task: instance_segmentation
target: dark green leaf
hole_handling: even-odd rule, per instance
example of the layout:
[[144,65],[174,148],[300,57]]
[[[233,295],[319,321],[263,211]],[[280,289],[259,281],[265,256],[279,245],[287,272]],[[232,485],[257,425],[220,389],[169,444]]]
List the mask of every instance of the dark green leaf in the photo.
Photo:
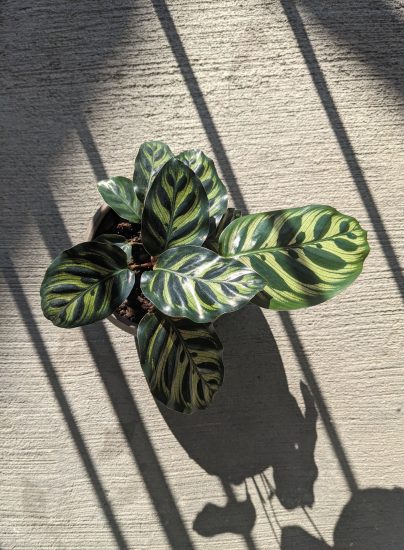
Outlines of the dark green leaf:
[[99,242],[110,244],[117,246],[124,251],[127,257],[128,263],[132,257],[132,246],[130,242],[124,237],[120,235],[116,234],[103,234],[98,236],[93,239],[94,241]]
[[79,244],[63,252],[55,258],[46,272],[41,288],[41,304],[44,315],[56,325],[65,328],[70,328],[92,323],[107,317],[126,299],[135,284],[135,274],[127,268],[127,259],[125,253],[115,245],[92,241]]
[[214,218],[217,224],[222,215],[226,210],[228,201],[227,190],[225,186],[218,176],[213,160],[208,157],[201,150],[187,150],[179,154],[177,158],[189,166],[194,173],[198,176],[206,192],[209,202],[209,216]]
[[140,322],[137,333],[137,337],[141,364],[153,396],[168,407],[177,411],[188,413],[207,407],[212,400],[215,393],[221,385],[223,377],[222,346],[212,326],[205,324],[197,324],[185,319],[176,320],[164,316],[157,312],[147,314]]
[[204,190],[199,180],[189,168],[174,157],[166,163],[157,175],[148,192],[145,202],[142,220],[142,236],[144,247],[153,256],[157,256],[165,250],[179,245],[192,244],[199,245],[203,243],[207,236],[209,228],[208,201]]
[[228,225],[233,221],[241,216],[241,210],[233,208],[228,208],[221,218],[217,227],[214,227],[212,231],[208,236],[207,240],[203,245],[216,252],[220,251],[219,250],[219,239],[221,234]]
[[138,198],[142,202],[143,202],[148,190],[156,175],[162,167],[173,155],[169,147],[161,141],[148,141],[141,145],[135,161],[133,180]]
[[141,217],[141,205],[136,195],[133,182],[129,179],[124,177],[111,177],[110,179],[101,181],[98,184],[98,189],[105,202],[122,218],[131,222],[136,223],[140,221]]
[[354,218],[344,215],[329,206],[312,205],[310,206],[244,216],[234,221],[225,229],[220,238],[219,251],[224,257],[237,259],[261,275],[267,284],[253,301],[263,307],[279,310],[288,310],[315,305],[331,298],[343,290],[358,277],[362,270],[363,263],[369,251],[366,233]]
[[198,323],[203,323],[211,321],[223,314],[239,309],[249,301],[259,291],[264,287],[264,282],[261,277],[238,261],[222,258],[212,251],[205,248],[189,245],[170,249],[165,252],[158,258],[153,271],[143,272],[141,280],[141,287],[144,294],[160,311],[173,317],[186,317]]
[[241,210],[233,208],[228,208],[226,212],[223,215],[217,227],[216,234],[216,235],[220,236],[220,235],[223,231],[231,222],[240,217],[241,217]]

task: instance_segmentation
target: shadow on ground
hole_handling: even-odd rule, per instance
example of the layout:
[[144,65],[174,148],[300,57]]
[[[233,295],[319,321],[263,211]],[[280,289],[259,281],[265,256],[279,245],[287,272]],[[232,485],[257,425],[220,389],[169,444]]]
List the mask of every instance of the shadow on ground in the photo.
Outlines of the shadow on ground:
[[371,488],[356,492],[344,508],[335,528],[334,535],[334,546],[329,546],[324,542],[312,536],[298,526],[284,528],[282,533],[281,550],[404,550],[404,490],[400,488],[390,490],[378,488]]
[[[260,312],[243,326],[227,325],[228,331],[223,339],[227,349],[231,342],[226,342],[226,335],[233,340],[241,354],[228,357],[225,384],[211,410],[197,418],[180,419],[162,410],[168,424],[191,457],[210,473],[220,477],[229,500],[226,511],[209,503],[195,521],[194,528],[206,536],[225,531],[222,511],[238,516],[239,520],[228,520],[228,530],[245,533],[255,519],[248,494],[246,501],[237,507],[231,492],[230,483],[237,483],[244,477],[253,476],[272,464],[274,472],[287,472],[286,484],[277,483],[277,492],[281,499],[291,490],[294,498],[306,476],[305,487],[299,497],[307,491],[307,481],[313,473],[310,466],[301,478],[294,468],[279,468],[281,457],[285,465],[292,463],[296,456],[285,442],[294,440],[294,423],[299,416],[301,424],[303,415],[296,412],[296,404],[288,392],[281,362],[274,343],[264,350],[264,358],[258,358],[259,346],[242,347],[242,337],[253,326],[260,334],[265,320]],[[395,55],[391,62],[391,48],[402,51],[403,40],[396,40],[397,35],[404,36],[401,22],[386,3],[378,0],[370,6],[368,2],[351,3],[346,0],[336,5],[315,0],[301,0],[306,6],[316,11],[316,15],[326,27],[335,26],[335,10],[341,30],[363,55],[364,62],[382,69],[384,76],[393,82],[402,92],[403,86],[402,72],[398,71],[400,56]],[[293,0],[280,0],[294,34],[351,175],[370,218],[401,296],[404,292],[402,274],[396,253],[333,98],[300,15]],[[246,204],[226,153],[223,141],[213,120],[180,36],[165,0],[151,0],[210,142],[236,206],[245,212]],[[314,399],[349,489],[353,495],[359,494],[357,482],[302,343],[291,316],[283,311],[281,320]],[[363,28],[364,15],[371,23],[373,15],[384,22],[386,39],[379,46],[374,44],[374,24]],[[383,515],[384,503],[381,488],[380,498],[373,504]],[[243,415],[245,402],[251,400],[249,414]],[[202,417],[210,426],[210,434],[203,429]],[[312,537],[307,549],[315,550],[316,541]],[[281,406],[277,400],[277,390],[285,399]],[[274,446],[277,437],[283,442],[276,452]],[[278,425],[280,410],[287,421]],[[259,343],[268,342],[274,339],[267,334]],[[300,540],[295,548],[306,550]],[[262,420],[274,415],[264,427]],[[393,22],[394,30],[389,27],[389,21]],[[327,548],[320,540],[320,548]],[[237,387],[236,372],[240,378]],[[251,402],[256,410],[251,411]],[[256,334],[250,334],[254,341]]]
[[[2,234],[7,234],[5,255],[2,250],[1,267],[6,281],[51,387],[101,510],[118,548],[124,550],[130,547],[96,467],[59,378],[57,367],[51,360],[46,336],[30,309],[28,296],[24,295],[21,272],[12,266],[25,235],[24,222],[35,223],[50,256],[54,257],[62,249],[72,246],[65,223],[54,198],[59,158],[72,135],[78,134],[97,179],[104,179],[106,172],[86,122],[86,113],[90,111],[95,87],[107,79],[105,68],[110,58],[117,54],[123,40],[129,35],[137,40],[140,24],[137,0],[97,1],[83,0],[79,2],[40,0],[34,3],[23,0],[17,3],[7,2],[2,5],[0,43],[2,69],[0,73],[0,97],[2,109],[0,118],[2,175],[4,181],[3,206],[0,221]],[[189,537],[176,502],[169,487],[128,385],[113,345],[102,322],[83,329],[82,333],[97,366],[129,448],[140,473],[170,547],[192,549],[193,545]],[[61,187],[74,187],[74,170],[71,177],[64,171],[67,179],[59,182]],[[28,262],[38,263],[34,252]],[[33,291],[39,299],[39,287]],[[89,517],[95,512],[92,503]],[[87,223],[83,219],[83,232]]]
[[193,415],[181,415],[160,405],[160,410],[169,427],[191,458],[210,474],[219,477],[223,484],[229,500],[225,509],[208,504],[195,520],[194,527],[201,535],[208,536],[228,531],[239,532],[252,526],[255,515],[252,503],[248,495],[245,502],[236,502],[232,497],[231,484],[239,484],[272,468],[276,495],[285,508],[291,509],[301,506],[312,506],[314,502],[313,486],[318,473],[314,458],[317,414],[313,398],[306,385],[301,383],[302,398],[305,408],[304,414],[289,390],[284,368],[273,336],[261,311],[255,306],[249,306],[243,310],[223,317],[217,323],[217,329],[224,348],[225,375],[223,386],[208,409]]
[[[313,23],[320,23],[322,27],[337,43],[339,47],[343,47],[352,55],[362,62],[369,66],[373,73],[390,87],[397,90],[404,97],[404,79],[403,75],[404,63],[404,10],[401,2],[391,2],[387,0],[357,0],[353,2],[349,0],[340,0],[336,3],[319,0],[298,0],[295,4],[299,7],[303,7]],[[290,5],[292,0],[287,0]]]
[[[55,176],[49,177],[70,134],[78,132],[98,179],[105,177],[105,171],[85,119],[94,84],[102,82],[104,65],[116,52],[123,37],[137,31],[130,16],[137,3],[129,0],[72,3],[41,0],[34,4],[24,0],[19,3],[6,2],[2,8],[2,150],[2,172],[10,190],[2,216],[2,225],[10,246],[17,250],[24,218],[14,219],[15,196],[21,199],[21,210],[29,210],[51,255],[70,245],[65,225],[53,197]],[[226,349],[226,378],[212,408],[190,418],[163,410],[166,421],[188,453],[207,472],[220,478],[228,498],[228,505],[220,510],[213,504],[207,505],[195,519],[194,528],[207,537],[219,532],[240,532],[247,540],[255,521],[255,511],[248,493],[244,502],[236,502],[231,484],[237,484],[272,467],[278,496],[287,508],[314,502],[313,485],[317,472],[314,460],[316,414],[309,391],[302,385],[306,406],[304,415],[289,391],[280,356],[262,313],[254,307],[219,321],[218,329]],[[82,331],[93,355],[130,449],[142,475],[171,548],[192,548],[191,542],[143,424],[114,349],[101,323]],[[399,537],[402,522],[396,511],[403,509],[402,490],[390,491],[378,489],[356,492],[353,475],[291,318],[285,314],[282,319],[346,477],[354,495],[336,528],[336,545],[354,536],[368,544],[367,549],[401,550],[399,538],[396,546],[387,546],[393,535]],[[59,379],[34,316],[29,313],[29,302],[18,279],[18,272],[11,270],[5,261],[5,274],[11,290],[16,297],[21,290],[18,303],[47,376],[105,516],[119,549],[128,547]],[[160,0],[152,1],[188,88],[237,206],[244,209],[245,204],[223,144],[165,3]],[[402,53],[402,27],[398,20],[386,32],[387,39],[378,59],[376,54],[367,55],[368,46],[375,47],[372,32],[358,27],[362,16],[359,9],[350,15],[341,27],[349,40],[367,39],[358,47],[369,63],[377,63],[401,92],[403,84],[397,53]],[[326,88],[323,101],[357,183],[387,253],[393,273],[398,274],[396,259],[354,156],[353,150]],[[317,542],[311,538],[311,547],[304,542],[309,536],[299,528],[285,528],[282,544],[288,544],[297,533],[300,538],[299,550],[314,549]],[[303,1],[315,9],[324,26],[331,26],[335,15],[323,3]],[[326,84],[306,41],[301,46],[316,78],[318,91]],[[374,525],[390,534],[381,546],[371,546],[377,540]],[[345,15],[356,8],[343,0]],[[390,17],[385,4],[379,1],[373,4],[381,9]],[[362,528],[362,516],[371,518]],[[350,548],[365,549],[360,542]],[[367,8],[362,0],[354,6]],[[396,49],[393,60],[390,52],[393,45]],[[375,513],[369,516],[369,505]]]

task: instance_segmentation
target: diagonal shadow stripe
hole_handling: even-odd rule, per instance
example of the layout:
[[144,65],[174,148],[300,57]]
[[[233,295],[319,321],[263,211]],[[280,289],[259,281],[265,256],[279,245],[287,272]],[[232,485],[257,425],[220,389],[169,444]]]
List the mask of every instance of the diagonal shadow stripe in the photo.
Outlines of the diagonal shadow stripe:
[[[25,212],[30,212],[38,227],[43,241],[52,257],[72,244],[68,238],[65,224],[56,204],[50,179],[50,174],[58,159],[72,130],[76,129],[82,142],[86,144],[87,152],[97,176],[104,177],[105,169],[85,120],[84,112],[94,96],[94,83],[104,82],[109,57],[115,56],[125,39],[137,40],[140,24],[148,19],[142,15],[144,8],[138,0],[118,0],[112,3],[105,0],[100,0],[96,3],[86,0],[76,3],[45,0],[33,4],[26,0],[21,3],[8,3],[2,22],[1,43],[7,69],[3,87],[4,151],[5,173],[11,192],[3,194],[10,201],[3,213],[4,226],[9,231],[6,245],[15,253],[24,235],[23,225],[29,217]],[[138,423],[136,434],[145,441],[132,441],[130,448],[139,467],[140,474],[148,479],[146,486],[171,548],[193,548],[191,544],[177,506],[132,397],[127,387],[121,391],[126,396],[125,407],[121,404],[119,395],[114,391],[114,409],[122,426],[129,418]],[[104,355],[97,354],[97,367],[103,371],[114,364],[114,374],[122,388],[126,383],[107,332],[101,323],[83,334],[92,339],[87,345],[94,348],[94,339],[104,343]],[[23,215],[18,218],[18,231],[15,225],[14,201],[17,191],[21,190]],[[16,24],[19,30],[19,40],[16,48],[14,38]],[[106,383],[112,381],[104,371],[101,376]],[[70,182],[63,182],[65,193],[69,193]],[[108,40],[100,40],[100,36],[108,36]],[[29,193],[25,193],[29,181]]]
[[27,330],[36,349],[37,354],[40,359],[47,378],[51,386],[84,467],[90,480],[100,506],[108,523],[117,545],[120,550],[126,550],[130,548],[126,541],[114,515],[112,508],[85,443],[64,392],[55,369],[53,365],[45,344],[32,313],[17,272],[12,263],[11,258],[6,257],[7,270],[3,270],[3,275],[14,299]]
[[[384,80],[388,87],[403,96],[404,92],[403,67],[404,45],[403,5],[401,1],[374,0],[354,0],[340,0],[336,3],[322,0],[299,0],[299,7],[303,7],[306,12],[310,11],[310,19],[319,23],[338,46],[349,49],[349,56],[353,54],[368,66],[378,80]],[[395,98],[395,104],[400,106],[400,98]]]
[[[230,194],[236,207],[248,213],[247,207],[224,146],[210,112],[186,52],[180,36],[167,6],[165,0],[151,0],[156,13],[159,19],[169,44],[191,96],[201,121],[229,188]],[[348,487],[353,491],[358,486],[345,451],[337,432],[319,386],[307,357],[302,343],[289,314],[285,312],[281,317],[283,324],[293,348],[297,356],[301,370],[312,393],[333,449],[339,463]]]
[[[124,435],[143,479],[154,507],[160,518],[161,524],[173,549],[192,550],[193,546],[184,525],[179,511],[154,450],[136,403],[132,394],[115,350],[104,327],[100,322],[94,325],[82,327],[82,331],[89,349],[105,387]],[[82,144],[97,180],[106,178],[106,171],[96,144],[83,116],[77,123],[77,130]],[[137,350],[133,345],[135,355]]]
[[359,193],[361,199],[371,221],[378,240],[402,299],[404,301],[404,280],[400,264],[387,230],[363,173],[362,169],[357,159],[355,152],[333,98],[306,30],[302,19],[293,1],[279,0],[294,34],[296,40],[306,64],[316,90],[330,123],[331,127],[338,142],[348,168]]
[[183,44],[169,10],[164,0],[151,0],[153,6],[156,14],[165,33],[166,37],[188,89],[199,116],[200,120],[212,146],[222,173],[226,175],[226,180],[233,193],[232,197],[237,204],[239,209],[246,209],[246,204],[242,195],[239,189],[234,171],[215,123],[214,122],[192,66],[187,55]]
[[298,335],[296,328],[290,315],[286,312],[278,312],[284,328],[288,335],[302,372],[310,388],[314,398],[320,415],[326,427],[328,436],[332,444],[333,448],[345,477],[346,482],[349,488],[352,493],[356,492],[359,488],[338,434],[337,430],[334,424],[314,373],[309,362],[302,343]]
[[108,176],[98,149],[84,116],[81,113],[76,119],[76,127],[78,136],[92,168],[97,181],[106,180]]
[[[173,496],[167,483],[134,399],[128,385],[114,348],[108,338],[105,328],[99,324],[82,328],[88,346],[113,406],[121,428],[140,472],[154,507],[160,518],[160,522],[173,549],[192,550],[193,546],[185,528]],[[136,351],[134,346],[134,355]]]
[[[170,544],[173,549],[192,550],[193,546],[185,527],[175,500],[165,478],[164,474],[149,437],[113,346],[108,334],[102,323],[98,323],[81,329],[87,345],[92,355],[134,459],[143,478],[151,500]],[[77,120],[77,130],[88,157],[97,176],[106,173],[102,161],[95,143],[84,118]],[[63,242],[59,242],[58,247],[68,248],[72,246],[62,217],[52,195],[49,182],[43,178],[42,185],[49,199],[48,209],[51,216],[63,237]],[[53,243],[53,238],[45,224],[43,217],[36,218],[42,238],[53,255],[57,252]]]

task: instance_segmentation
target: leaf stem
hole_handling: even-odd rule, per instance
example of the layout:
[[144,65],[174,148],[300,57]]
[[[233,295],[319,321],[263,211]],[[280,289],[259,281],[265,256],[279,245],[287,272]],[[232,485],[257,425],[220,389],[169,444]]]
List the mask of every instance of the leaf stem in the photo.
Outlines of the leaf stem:
[[138,264],[137,264],[133,262],[129,264],[128,263],[128,268],[133,271],[135,271],[141,269],[153,268],[154,264],[153,262],[149,262]]

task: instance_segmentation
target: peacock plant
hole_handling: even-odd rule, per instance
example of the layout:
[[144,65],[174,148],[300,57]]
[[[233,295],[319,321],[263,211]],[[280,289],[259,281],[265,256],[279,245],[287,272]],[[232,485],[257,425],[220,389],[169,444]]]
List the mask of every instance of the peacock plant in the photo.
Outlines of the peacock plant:
[[97,185],[104,200],[118,216],[114,231],[68,249],[55,258],[46,272],[41,288],[43,314],[59,327],[72,328],[96,322],[114,313],[138,322],[137,343],[142,367],[153,396],[172,409],[188,413],[207,407],[223,381],[222,347],[212,323],[223,314],[238,310],[250,302],[274,310],[292,310],[319,304],[338,294],[358,277],[369,250],[366,233],[355,219],[328,206],[314,205],[242,216],[239,210],[228,208],[227,190],[219,177],[212,160],[199,150],[185,151],[175,156],[163,142],[149,141],[141,146],[135,161],[133,180],[115,176]]

